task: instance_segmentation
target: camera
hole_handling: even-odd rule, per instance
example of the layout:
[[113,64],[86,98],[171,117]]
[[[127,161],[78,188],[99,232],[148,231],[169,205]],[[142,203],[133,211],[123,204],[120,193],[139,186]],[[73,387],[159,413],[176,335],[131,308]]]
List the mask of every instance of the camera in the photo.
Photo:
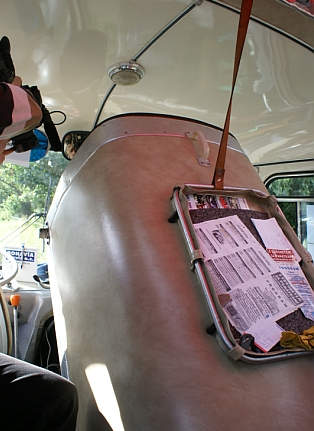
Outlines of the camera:
[[9,39],[5,36],[1,38],[0,45],[0,81],[2,82],[11,83],[13,80],[15,76],[15,70],[12,59],[10,53],[10,43]]

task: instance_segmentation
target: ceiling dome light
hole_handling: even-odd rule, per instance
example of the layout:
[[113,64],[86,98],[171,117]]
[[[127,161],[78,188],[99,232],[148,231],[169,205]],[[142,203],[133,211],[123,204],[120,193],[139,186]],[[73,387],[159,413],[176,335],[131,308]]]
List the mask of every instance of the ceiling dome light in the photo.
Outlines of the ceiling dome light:
[[137,83],[141,80],[144,75],[144,68],[140,65],[136,63],[132,62],[122,62],[113,65],[108,69],[108,74],[113,83],[119,85],[133,85]]

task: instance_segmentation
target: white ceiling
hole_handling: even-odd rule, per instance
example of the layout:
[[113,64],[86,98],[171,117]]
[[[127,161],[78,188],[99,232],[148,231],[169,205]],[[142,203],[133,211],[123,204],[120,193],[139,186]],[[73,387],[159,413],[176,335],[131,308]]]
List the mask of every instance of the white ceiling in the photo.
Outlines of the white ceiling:
[[[2,34],[10,37],[16,73],[22,76],[24,84],[39,86],[44,103],[49,110],[62,110],[68,118],[58,129],[61,138],[68,130],[91,130],[100,106],[112,84],[107,73],[108,68],[116,62],[131,60],[149,40],[192,2],[188,0],[37,0],[30,1],[0,0],[2,11],[0,21]],[[275,23],[295,23],[291,30],[295,38],[297,33],[308,46],[303,46],[292,39],[255,21],[251,21],[241,64],[234,98],[230,131],[235,135],[253,163],[314,157],[314,60],[313,49],[314,21],[274,0],[254,0],[254,10],[265,20],[269,15]],[[167,32],[137,60],[146,70],[141,83],[128,87],[116,86],[104,107],[100,120],[122,113],[135,112],[153,112],[190,117],[223,127],[230,94],[238,13],[211,1],[204,1]],[[55,113],[53,118],[57,123],[62,117]],[[240,1],[226,1],[236,6]]]

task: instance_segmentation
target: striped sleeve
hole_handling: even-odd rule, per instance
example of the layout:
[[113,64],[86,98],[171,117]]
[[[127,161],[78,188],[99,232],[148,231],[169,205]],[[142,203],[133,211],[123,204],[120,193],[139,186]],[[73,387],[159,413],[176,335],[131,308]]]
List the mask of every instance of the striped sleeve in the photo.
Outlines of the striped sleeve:
[[41,116],[41,109],[23,89],[14,85],[4,83],[0,83],[0,139],[3,140],[9,139],[19,134],[32,129],[39,123]]

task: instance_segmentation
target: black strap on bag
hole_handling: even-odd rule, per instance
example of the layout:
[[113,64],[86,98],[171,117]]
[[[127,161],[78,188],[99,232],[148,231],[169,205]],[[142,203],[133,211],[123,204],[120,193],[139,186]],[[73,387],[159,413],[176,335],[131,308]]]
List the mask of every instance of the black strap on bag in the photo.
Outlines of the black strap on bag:
[[49,150],[51,151],[58,152],[62,152],[62,145],[55,125],[52,120],[49,112],[46,107],[43,104],[42,107],[43,116],[42,123],[50,144],[50,146]]
[[213,185],[215,189],[222,190],[224,185],[225,163],[227,148],[231,114],[232,102],[239,67],[245,41],[250,18],[253,0],[242,0],[240,17],[239,20],[238,30],[234,63],[234,67],[232,85],[231,93],[226,117],[216,163],[212,185]]
[[[40,107],[42,111],[42,118],[41,122],[37,127],[43,125],[44,129],[49,141],[50,145],[49,151],[62,152],[62,145],[56,127],[51,118],[50,114],[48,110],[42,102],[42,98],[39,90],[36,85],[31,87],[24,85],[21,87],[37,102]],[[14,138],[15,142],[17,137],[18,140],[23,139],[23,135],[27,135],[25,133]]]

